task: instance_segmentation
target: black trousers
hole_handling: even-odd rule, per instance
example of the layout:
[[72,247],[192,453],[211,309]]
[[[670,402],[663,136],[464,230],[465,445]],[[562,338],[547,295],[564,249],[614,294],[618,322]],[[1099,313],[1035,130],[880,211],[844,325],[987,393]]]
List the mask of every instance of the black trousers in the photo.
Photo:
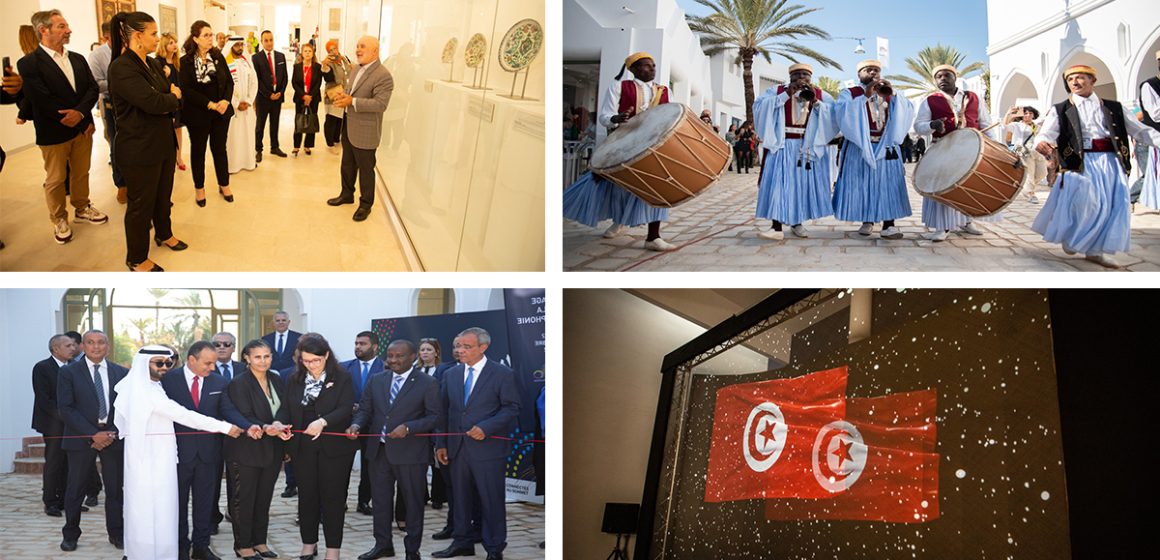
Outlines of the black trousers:
[[482,541],[485,549],[490,553],[501,553],[506,546],[506,520],[504,459],[481,459],[471,458],[461,451],[450,463],[455,501],[454,507],[453,546],[457,548],[473,546],[472,513],[477,502],[481,510]]
[[[371,503],[372,499],[371,480],[372,474],[370,471],[371,466],[367,458],[366,447],[371,444],[364,440],[371,438],[362,438],[362,448],[359,453],[360,461],[360,478],[358,490],[358,504],[364,504]],[[378,444],[377,439],[374,444]]]
[[358,179],[360,193],[359,208],[369,208],[373,206],[375,198],[375,171],[376,155],[375,150],[366,150],[353,147],[350,143],[346,127],[342,126],[342,143],[343,149],[341,166],[342,198],[353,198],[355,189],[355,180]]
[[91,469],[96,457],[100,456],[106,495],[105,505],[106,529],[108,537],[123,538],[124,521],[123,516],[123,444],[118,440],[99,452],[89,447],[82,450],[70,450],[65,452],[69,466],[67,484],[64,500],[66,522],[62,530],[63,537],[68,540],[78,540],[82,532],[80,526],[81,506],[85,496],[85,492],[91,481]]
[[[438,470],[446,488],[447,508],[447,515],[446,526],[454,528],[457,504],[454,489],[454,483],[450,465],[438,465]],[[469,532],[473,541],[482,539],[482,528],[481,524],[482,512],[478,492],[473,488],[472,490],[474,499],[472,505],[471,517]]]
[[127,262],[137,264],[147,260],[149,255],[150,229],[154,229],[154,236],[165,241],[173,236],[170,204],[174,182],[175,150],[163,150],[164,159],[160,163],[148,166],[126,165],[121,167],[127,183],[128,202],[124,222],[127,252],[126,257]]
[[[409,553],[418,553],[422,537],[424,513],[423,498],[426,486],[426,464],[400,465],[393,465],[388,462],[386,450],[381,448],[372,463],[373,475],[373,489],[375,505],[373,530],[376,546],[392,547],[392,523],[394,519],[393,512],[389,505],[395,500],[396,483],[399,491],[399,500],[406,505],[406,531],[404,539],[405,550]],[[377,441],[373,444],[381,445]]]
[[229,119],[220,118],[212,116],[208,119],[190,118],[185,123],[190,135],[191,143],[191,164],[194,183],[195,188],[203,188],[205,181],[205,156],[207,141],[213,160],[217,182],[219,186],[229,186],[228,159],[226,143],[228,132]]
[[341,140],[340,137],[343,122],[342,118],[327,114],[325,118],[324,127],[324,138],[328,147],[331,147],[339,144]]
[[[315,139],[316,133],[312,133],[304,134],[296,132],[293,135],[294,148],[296,149],[303,145],[303,141],[305,138],[305,148],[313,148],[315,145]],[[305,105],[301,108],[296,108],[295,115],[304,114]],[[315,107],[313,110],[309,110],[309,114],[317,115],[317,110]]]
[[[184,560],[188,558],[187,554],[191,545],[195,548],[204,548],[210,545],[214,490],[214,484],[220,482],[216,464],[197,460],[189,462],[178,462],[177,467],[178,479],[179,517],[179,557]],[[190,534],[190,500],[192,496],[192,538]]]
[[318,543],[318,528],[321,520],[325,537],[325,548],[342,548],[344,518],[348,489],[353,461],[353,453],[337,457],[329,457],[322,452],[320,443],[308,440],[300,443],[300,450],[293,458],[299,493],[298,507],[301,542],[307,545]]
[[99,105],[106,128],[106,135],[110,148],[110,156],[112,171],[113,182],[116,187],[124,187],[127,185],[116,158],[115,147],[115,138],[117,129],[115,115],[110,101],[104,98],[100,98]]
[[[220,506],[220,498],[223,479],[223,472],[228,465],[224,461],[217,464],[217,471],[213,502],[213,511],[211,520],[214,525],[220,524],[224,519]],[[227,512],[233,500],[233,488],[228,482],[230,474],[226,473],[226,481],[227,505]]]
[[281,465],[280,461],[263,467],[254,467],[231,462],[227,470],[230,478],[228,484],[232,493],[228,506],[232,519],[234,542],[234,549],[250,548],[267,543],[269,520],[269,512],[275,485]]
[[45,437],[45,461],[42,474],[42,500],[45,506],[54,506],[63,509],[67,480],[67,458],[61,447],[62,441],[59,437],[62,433],[41,434]]
[[449,493],[444,478],[444,471],[436,466],[431,466],[431,481],[430,496],[432,504],[443,504],[447,502]]
[[263,150],[263,133],[266,125],[267,117],[269,117],[270,123],[270,146],[272,151],[279,149],[279,144],[278,135],[280,116],[282,105],[281,101],[274,103],[257,100],[255,104],[257,115],[256,136],[255,134],[256,143],[255,150],[260,154]]

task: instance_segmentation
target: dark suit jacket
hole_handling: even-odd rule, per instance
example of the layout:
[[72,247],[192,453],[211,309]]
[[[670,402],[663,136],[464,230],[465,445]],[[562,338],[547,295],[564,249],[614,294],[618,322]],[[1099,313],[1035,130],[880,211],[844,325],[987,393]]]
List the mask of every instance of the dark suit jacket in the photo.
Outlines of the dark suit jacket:
[[109,90],[118,130],[114,140],[118,165],[156,165],[169,156],[164,148],[175,149],[177,142],[171,114],[179,109],[181,103],[174,94],[170,93],[170,84],[158,60],[149,57],[145,63],[132,52],[113,59],[109,67]]
[[38,432],[46,436],[58,436],[64,433],[64,424],[57,406],[57,382],[60,368],[54,358],[50,356],[34,365],[32,372],[32,381],[34,393],[34,407],[31,427]]
[[[281,104],[285,98],[284,94],[287,87],[287,72],[285,55],[278,51],[274,51],[276,81],[276,85],[271,83],[271,69],[264,49],[260,49],[251,57],[258,79],[258,94],[255,103],[266,104]],[[274,93],[282,93],[284,96],[275,101],[270,100],[270,96]]]
[[272,332],[263,336],[263,340],[270,346],[272,354],[272,359],[271,368],[276,370],[281,374],[284,381],[288,381],[289,375],[293,373],[295,365],[293,357],[296,346],[301,333],[291,330],[287,330],[284,350],[281,354],[277,352],[276,339],[276,332]]
[[380,446],[378,438],[367,438],[368,444],[366,448],[368,460],[373,461],[382,446],[390,464],[398,465],[413,464],[428,465],[430,453],[430,443],[426,437],[418,437],[414,434],[430,433],[436,427],[439,417],[439,384],[434,378],[413,369],[397,395],[394,404],[390,404],[390,391],[394,378],[394,372],[385,372],[370,379],[352,423],[359,425],[362,434],[381,434],[385,430],[388,434],[401,424],[406,424],[410,435],[400,439],[387,438],[385,445]]
[[[356,358],[341,364],[351,376],[354,388],[356,403],[360,402],[365,391],[365,387],[362,386],[361,371],[361,361]],[[368,386],[375,375],[385,372],[385,365],[380,357],[376,357],[372,362],[369,368],[367,383]]]
[[441,392],[441,432],[463,433],[478,425],[488,437],[480,442],[463,435],[453,436],[440,436],[436,438],[436,448],[447,448],[449,457],[454,459],[459,452],[467,452],[472,459],[504,459],[512,449],[512,443],[489,437],[494,435],[505,436],[512,428],[519,414],[520,400],[514,372],[505,366],[489,359],[482,370],[477,373],[468,403],[464,404],[465,365],[461,364],[446,371]]
[[[87,129],[93,122],[92,110],[99,96],[98,86],[84,56],[68,50],[68,57],[73,69],[76,90],[72,87],[61,69],[39,45],[35,50],[19,60],[17,66],[24,82],[23,87],[25,98],[31,106],[36,134],[36,143],[43,146],[59,144],[70,140]],[[82,120],[73,127],[67,127],[59,121],[64,116],[57,111],[67,109],[78,110],[83,116]]]
[[310,112],[317,112],[318,106],[321,100],[321,86],[324,79],[320,64],[316,63],[312,65],[312,73],[311,86],[308,92],[305,88],[304,77],[304,67],[303,63],[298,63],[294,65],[292,82],[294,89],[294,100],[296,112],[301,112],[303,108],[302,97],[309,94],[312,98],[310,105]]
[[[226,421],[241,427],[243,420],[230,400],[226,391],[229,383],[219,374],[211,373],[200,380],[201,394],[198,407],[194,406],[190,389],[185,380],[185,367],[170,371],[162,378],[161,384],[169,398],[188,409],[195,411],[203,415]],[[176,435],[178,450],[178,461],[184,463],[191,463],[199,460],[205,463],[216,463],[222,460],[221,453],[223,434]],[[200,431],[197,429],[174,423],[175,432],[185,432]]]
[[[64,431],[66,438],[62,442],[62,450],[83,450],[89,448],[92,442],[83,438],[71,438],[67,436],[92,436],[101,430],[97,427],[99,405],[94,383],[86,359],[68,365],[60,370],[57,385],[57,405],[61,416],[65,424]],[[107,431],[116,431],[114,423],[117,392],[112,388],[128,374],[127,368],[106,360],[109,396],[107,406]],[[112,445],[122,445],[119,440]]]
[[[271,424],[276,420],[289,425],[286,387],[280,376],[271,374],[267,376],[268,383],[271,389],[278,397],[280,405],[277,413],[272,412],[266,396],[254,375],[247,370],[238,374],[230,383],[227,391],[230,399],[245,422],[236,424],[245,431],[255,424],[260,426]],[[224,454],[227,460],[234,461],[246,466],[263,467],[280,462],[284,453],[284,443],[281,439],[264,435],[260,440],[253,440],[244,434],[236,438],[227,438],[224,445]]]
[[207,56],[215,62],[215,76],[211,90],[212,94],[208,96],[200,91],[198,87],[205,87],[196,83],[196,70],[194,60],[197,52],[191,52],[181,57],[180,74],[180,88],[185,102],[182,111],[183,122],[208,122],[213,119],[229,120],[234,115],[234,108],[231,104],[224,114],[220,114],[207,108],[208,103],[224,100],[232,103],[234,84],[228,65],[224,57],[218,52],[211,50]]
[[[327,381],[314,404],[317,415],[306,418],[305,407],[301,404],[305,388],[304,380],[295,381],[291,380],[288,385],[286,404],[289,410],[290,423],[295,430],[305,430],[310,423],[321,417],[326,419],[327,425],[323,431],[338,433],[343,432],[349,427],[353,412],[354,401],[353,383],[350,375],[342,368],[327,372]],[[318,440],[324,453],[331,457],[340,457],[347,454],[353,454],[358,448],[358,442],[337,436],[320,436]],[[310,437],[296,432],[293,438],[287,442],[287,450],[293,457],[298,451],[303,439]]]
[[220,369],[219,365],[215,362],[215,368],[214,373],[221,375],[227,382],[231,382],[236,377],[245,371],[246,366],[241,362],[235,360],[231,360],[230,369],[231,377],[226,377],[224,372]]
[[450,361],[438,365],[432,375],[434,378],[442,384],[446,371],[461,364],[456,361]]

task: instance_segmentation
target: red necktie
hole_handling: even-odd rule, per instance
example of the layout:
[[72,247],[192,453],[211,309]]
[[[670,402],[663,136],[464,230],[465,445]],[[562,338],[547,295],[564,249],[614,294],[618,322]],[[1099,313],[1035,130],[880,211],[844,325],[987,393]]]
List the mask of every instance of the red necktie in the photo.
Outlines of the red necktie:
[[199,377],[195,376],[192,383],[191,394],[192,398],[195,408],[199,408]]
[[271,71],[272,84],[272,88],[276,89],[277,85],[276,79],[276,75],[274,65],[274,60],[272,54],[272,52],[268,52],[268,58],[269,64]]

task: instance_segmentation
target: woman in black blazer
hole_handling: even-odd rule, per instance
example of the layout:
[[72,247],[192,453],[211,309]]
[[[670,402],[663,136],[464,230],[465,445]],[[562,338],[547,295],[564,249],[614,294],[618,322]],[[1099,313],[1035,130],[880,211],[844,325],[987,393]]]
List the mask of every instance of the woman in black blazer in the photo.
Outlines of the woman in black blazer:
[[[323,80],[321,66],[316,59],[313,46],[308,43],[301,46],[301,61],[294,65],[292,83],[294,90],[295,115],[304,114],[312,114],[316,116],[319,103],[321,99],[321,87]],[[294,142],[294,149],[292,154],[296,157],[305,135],[305,152],[308,156],[314,146],[315,133],[302,134],[295,131],[293,136]]]
[[207,139],[213,159],[219,192],[227,202],[233,202],[233,195],[229,188],[229,178],[226,142],[230,120],[235,112],[230,103],[233,95],[234,82],[227,63],[220,51],[213,47],[214,36],[212,28],[205,21],[197,20],[191,27],[191,34],[184,44],[185,55],[181,58],[180,71],[180,84],[187,97],[182,116],[191,137],[191,165],[198,206],[204,207],[206,203],[204,191],[205,173],[205,154]]
[[301,558],[312,559],[317,555],[318,531],[320,513],[326,541],[326,560],[337,560],[342,545],[344,517],[349,483],[355,451],[359,448],[358,443],[341,436],[319,435],[323,432],[342,433],[350,426],[355,402],[353,382],[349,374],[337,361],[327,341],[320,336],[302,336],[295,351],[299,354],[298,366],[288,380],[287,399],[290,424],[297,430],[304,430],[289,440],[287,448],[293,462],[299,490],[298,508],[302,546]]
[[120,12],[111,21],[111,45],[114,54],[108,72],[110,93],[116,118],[124,127],[115,137],[117,162],[126,180],[128,200],[125,217],[126,263],[131,271],[160,271],[164,270],[149,259],[149,231],[153,227],[155,242],[178,252],[189,247],[173,235],[170,211],[174,174],[176,146],[172,115],[181,105],[182,90],[169,82],[157,61],[146,56],[157,46],[157,25],[151,16],[142,12]]
[[247,365],[247,371],[234,377],[228,388],[229,398],[239,412],[251,424],[243,427],[249,437],[231,438],[223,449],[228,468],[228,482],[232,488],[233,502],[228,505],[232,520],[235,552],[246,560],[258,560],[278,557],[267,545],[270,506],[284,454],[284,441],[291,438],[290,432],[284,428],[289,425],[289,412],[286,403],[286,387],[278,374],[269,372],[272,359],[271,347],[264,341],[260,339],[249,342],[240,353]]

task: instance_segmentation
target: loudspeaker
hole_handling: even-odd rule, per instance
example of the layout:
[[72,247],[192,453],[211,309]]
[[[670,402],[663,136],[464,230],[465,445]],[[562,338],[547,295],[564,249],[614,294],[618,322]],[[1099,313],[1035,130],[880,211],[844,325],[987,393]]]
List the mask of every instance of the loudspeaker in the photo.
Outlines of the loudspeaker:
[[617,503],[606,503],[602,525],[602,532],[610,534],[634,534],[636,531],[640,507],[639,504]]

